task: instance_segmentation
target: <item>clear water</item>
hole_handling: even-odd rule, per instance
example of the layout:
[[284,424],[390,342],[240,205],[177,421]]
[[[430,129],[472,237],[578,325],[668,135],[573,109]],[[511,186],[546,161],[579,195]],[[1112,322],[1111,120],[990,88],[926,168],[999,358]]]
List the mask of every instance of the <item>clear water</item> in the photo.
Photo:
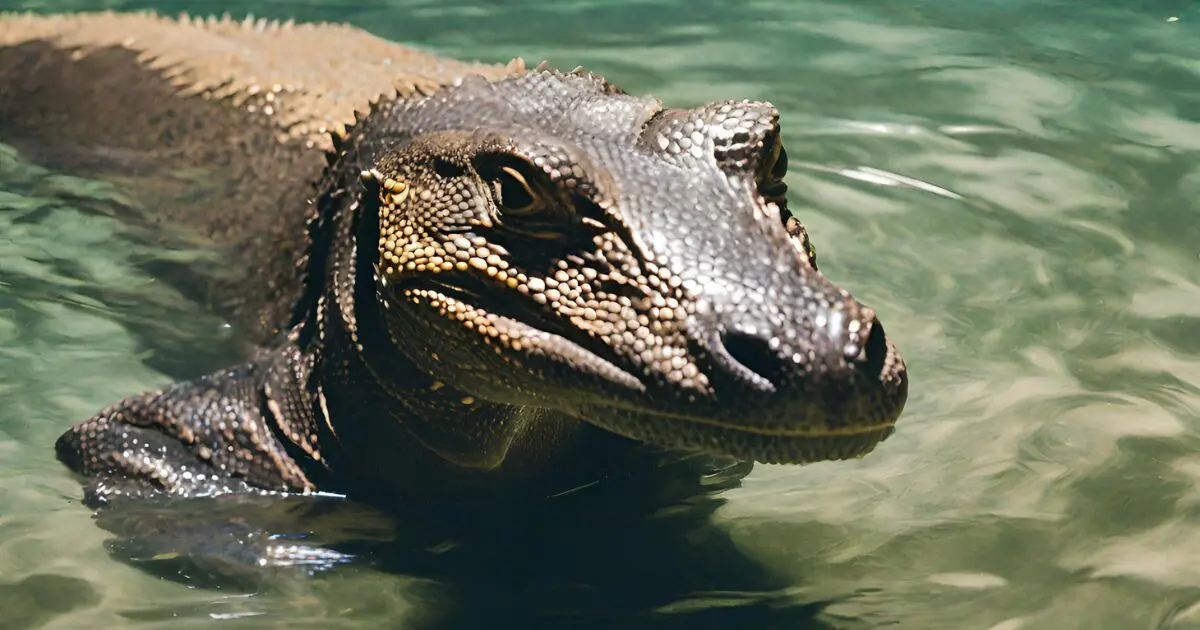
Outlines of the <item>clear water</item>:
[[[1200,628],[1200,109],[1200,11],[1194,3],[989,0],[862,1],[576,0],[308,2],[0,2],[0,7],[60,10],[110,7],[264,14],[281,18],[342,20],[449,55],[498,61],[517,55],[568,67],[583,63],[633,92],[652,92],[679,106],[727,96],[770,99],[783,109],[792,164],[792,202],[810,227],[826,272],[879,310],[912,366],[912,397],[898,434],[861,462],[758,468],[704,524],[624,533],[579,531],[574,545],[605,551],[549,580],[518,564],[456,584],[424,576],[353,570],[249,596],[181,586],[111,560],[72,480],[52,458],[51,443],[63,429],[121,396],[161,385],[219,351],[221,323],[139,269],[149,252],[123,238],[120,224],[92,211],[122,191],[39,168],[0,148],[0,628],[163,626],[472,628],[476,627],[1023,628]],[[746,564],[772,576],[770,589],[747,577]]]

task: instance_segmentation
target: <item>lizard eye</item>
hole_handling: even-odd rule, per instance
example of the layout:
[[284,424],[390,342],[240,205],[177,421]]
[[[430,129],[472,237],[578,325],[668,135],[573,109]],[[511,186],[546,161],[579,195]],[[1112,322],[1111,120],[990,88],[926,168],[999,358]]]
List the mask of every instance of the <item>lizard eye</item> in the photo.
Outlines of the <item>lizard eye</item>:
[[495,204],[504,214],[512,216],[528,216],[539,212],[545,204],[545,194],[537,189],[531,180],[536,181],[536,174],[529,171],[530,166],[518,160],[506,160],[501,163],[497,163],[486,169],[481,173],[491,186]]
[[787,155],[782,142],[778,134],[774,134],[768,143],[760,165],[758,175],[760,192],[765,198],[776,199],[785,196],[787,189],[786,185],[783,181],[788,169]]
[[770,163],[767,172],[774,179],[779,180],[783,179],[787,172],[788,167],[787,154],[781,141],[776,141],[773,153],[773,159]]
[[783,144],[778,134],[773,134],[767,143],[760,167],[760,174],[767,180],[780,180],[786,175],[788,166],[786,152],[783,147]]

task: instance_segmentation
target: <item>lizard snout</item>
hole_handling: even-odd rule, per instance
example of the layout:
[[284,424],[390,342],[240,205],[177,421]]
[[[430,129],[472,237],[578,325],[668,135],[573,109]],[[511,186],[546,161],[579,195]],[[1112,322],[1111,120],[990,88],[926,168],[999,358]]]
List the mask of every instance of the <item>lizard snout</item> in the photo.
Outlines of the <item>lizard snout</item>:
[[[743,381],[747,386],[768,393],[775,392],[777,383],[787,379],[787,373],[818,359],[815,351],[801,352],[778,336],[761,333],[757,327],[732,327],[721,331],[711,349],[718,367],[735,379]],[[870,309],[864,309],[864,316],[849,326],[860,332],[854,335],[842,330],[840,336],[854,336],[854,340],[844,343],[841,348],[841,359],[847,365],[869,379],[880,379],[894,349],[882,326]],[[836,347],[831,357],[825,357],[827,361],[837,361]]]

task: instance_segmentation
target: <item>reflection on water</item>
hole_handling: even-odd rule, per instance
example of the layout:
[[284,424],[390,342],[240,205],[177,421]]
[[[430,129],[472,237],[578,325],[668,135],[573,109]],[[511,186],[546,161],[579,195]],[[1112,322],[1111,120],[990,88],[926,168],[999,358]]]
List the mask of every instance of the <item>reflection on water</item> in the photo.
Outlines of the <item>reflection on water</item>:
[[[316,579],[278,580],[254,596],[235,589],[189,589],[108,556],[104,532],[77,503],[78,487],[52,460],[50,444],[66,426],[123,394],[159,386],[172,375],[220,362],[231,349],[221,321],[197,312],[186,297],[143,271],[153,259],[191,260],[189,251],[157,252],[130,239],[111,211],[125,191],[45,170],[0,146],[0,394],[0,606],[0,627],[205,623],[216,618],[270,626],[543,627],[1085,628],[1200,627],[1200,292],[1200,192],[1197,10],[1186,3],[974,2],[682,2],[544,3],[522,0],[465,5],[399,0],[343,6],[329,3],[253,7],[279,17],[342,19],[452,55],[498,60],[517,55],[570,67],[582,63],[634,92],[652,92],[679,106],[724,97],[767,98],[782,107],[792,167],[791,202],[807,223],[826,272],[878,310],[909,361],[914,386],[898,433],[865,460],[802,467],[758,467],[739,486],[654,519],[620,521],[569,514],[546,516],[544,533],[497,526],[490,545],[401,544],[376,553],[379,566],[350,566]],[[248,3],[194,2],[193,10],[243,12]],[[104,2],[74,0],[61,5],[94,9]]]

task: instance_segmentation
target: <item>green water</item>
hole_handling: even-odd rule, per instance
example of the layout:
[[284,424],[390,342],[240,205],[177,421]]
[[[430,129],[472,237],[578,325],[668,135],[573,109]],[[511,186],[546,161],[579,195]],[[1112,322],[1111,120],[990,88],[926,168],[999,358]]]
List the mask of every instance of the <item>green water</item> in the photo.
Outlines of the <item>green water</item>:
[[[30,2],[0,2],[0,7],[60,10],[112,7],[258,14],[281,18],[342,20],[449,55],[500,62],[517,55],[566,67],[584,64],[632,92],[653,92],[675,106],[722,98],[767,98],[782,108],[791,163],[791,200],[812,233],[825,271],[878,310],[912,367],[912,396],[898,433],[863,461],[795,467],[758,467],[705,524],[650,526],[622,547],[620,532],[560,532],[588,564],[539,577],[545,558],[459,579],[356,568],[251,595],[189,588],[114,561],[104,550],[105,535],[76,501],[80,488],[52,458],[52,441],[67,427],[123,395],[160,386],[223,353],[223,324],[139,269],[148,252],[123,237],[120,224],[88,210],[123,192],[41,169],[0,145],[0,624],[0,628],[168,627],[596,627],[932,629],[1200,628],[1200,118],[1200,12],[1191,2],[809,1],[626,0],[607,2],[378,0],[373,2]],[[744,563],[771,575],[769,590],[745,575]]]

